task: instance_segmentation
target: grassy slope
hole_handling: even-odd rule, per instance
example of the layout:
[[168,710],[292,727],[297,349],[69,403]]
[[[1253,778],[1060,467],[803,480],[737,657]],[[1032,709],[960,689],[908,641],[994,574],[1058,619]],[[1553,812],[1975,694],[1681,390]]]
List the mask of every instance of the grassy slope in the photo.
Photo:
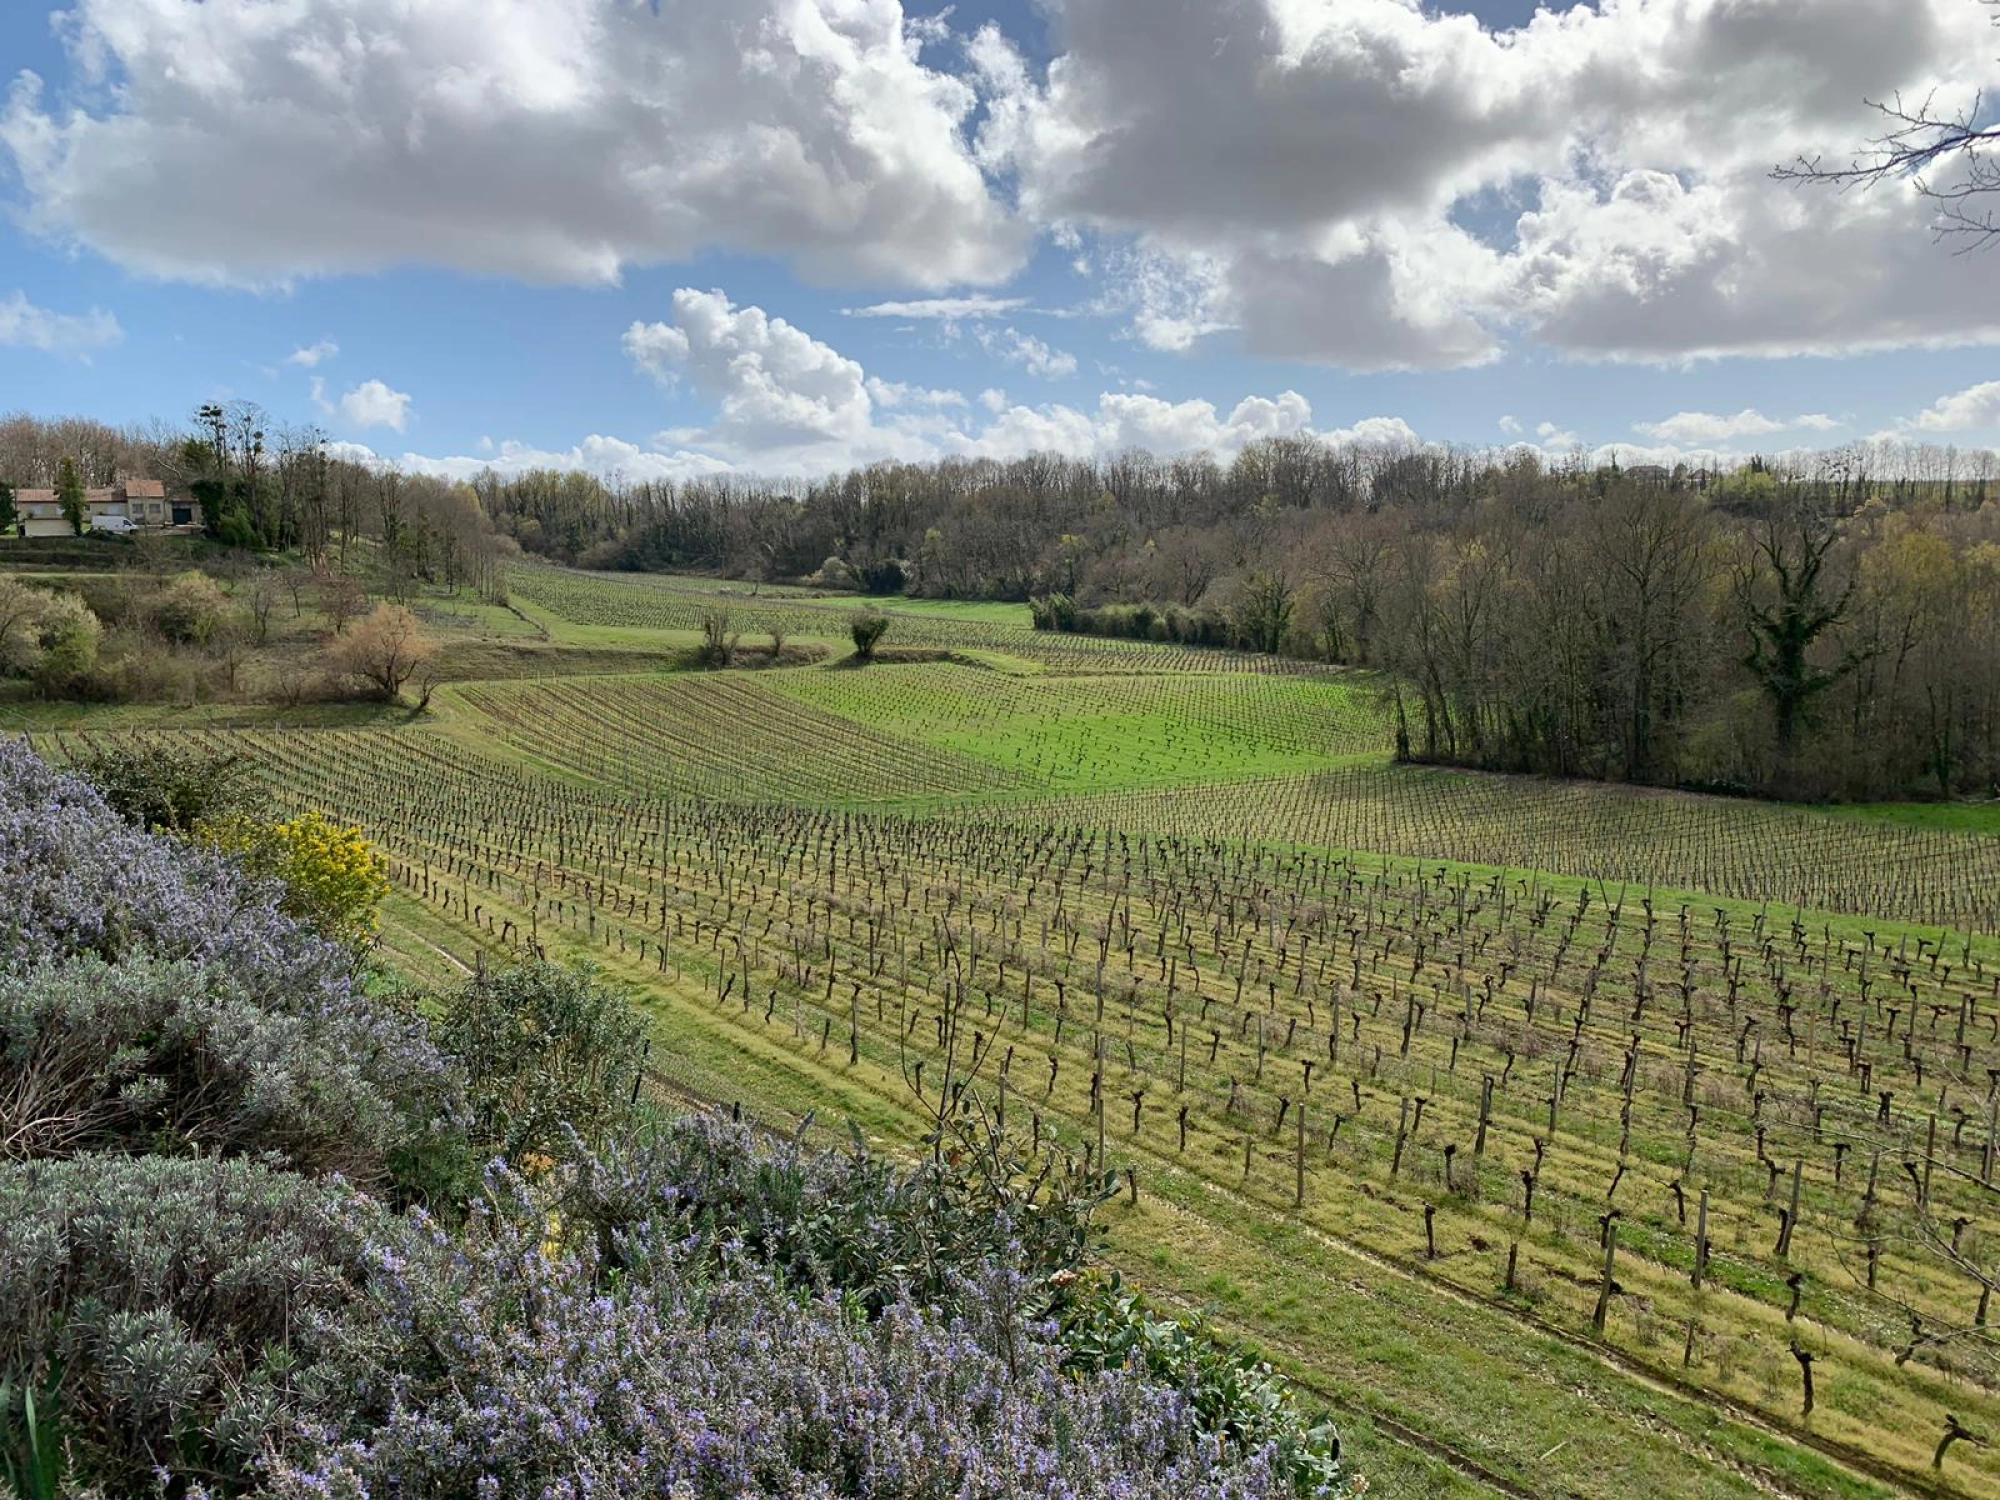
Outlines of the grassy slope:
[[[1336,1404],[1357,1463],[1384,1493],[1411,1495],[1569,1494],[1590,1496],[1881,1495],[1891,1491],[1839,1471],[1817,1455],[1635,1379],[1560,1340],[1523,1335],[1520,1324],[1373,1264],[1309,1224],[1155,1155],[1137,1209],[1121,1205],[1109,1215],[1114,1258],[1148,1289],[1178,1303],[1209,1306]],[[1124,679],[1069,678],[1015,695],[992,674],[945,663],[841,674],[815,669],[769,674],[769,688],[905,740],[913,754],[949,750],[1013,771],[1036,770],[1046,790],[1096,793],[1244,779],[1379,759],[1342,738],[1299,749],[1298,728],[1334,707],[1344,727],[1366,722],[1358,687],[1258,677],[1219,685],[1209,706],[1242,692],[1260,711],[1246,724],[1211,713],[1198,729],[1169,696],[1148,699]],[[908,1141],[918,1128],[899,1080],[880,1058],[850,1074],[703,1000],[700,975],[666,984],[634,963],[623,971],[646,989],[669,1047],[657,1050],[676,1083],[702,1098],[741,1099],[768,1116],[852,1117],[883,1140]],[[625,624],[576,624],[529,600],[508,611],[449,611],[453,678],[578,677],[679,665],[693,633]],[[391,962],[428,984],[458,977],[486,937],[401,894],[387,910]],[[22,727],[75,729],[320,723],[300,710],[285,718],[243,710],[91,710],[22,704]],[[1812,814],[1830,825],[1888,824],[1936,830],[2000,832],[1993,810],[1889,807]],[[523,763],[523,753],[446,692],[431,727],[494,759]],[[919,611],[936,619],[1010,625],[998,607],[944,605]],[[402,714],[327,709],[325,725],[398,727]],[[1542,884],[1571,892],[1587,881],[1571,871]],[[1863,919],[1828,918],[1837,932],[1860,932]],[[825,639],[839,644],[845,622],[833,615]],[[1748,914],[1754,901],[1703,900]]]
[[[1145,1190],[1136,1209],[1121,1202],[1106,1213],[1112,1258],[1136,1283],[1176,1304],[1206,1308],[1225,1326],[1257,1340],[1274,1359],[1336,1407],[1358,1466],[1384,1494],[1726,1497],[1772,1494],[1879,1498],[1896,1492],[1745,1424],[1621,1374],[1568,1343],[1536,1335],[1345,1251],[1285,1213],[1266,1210],[1163,1161],[1143,1162]],[[913,1141],[920,1126],[890,1055],[870,1056],[852,1071],[836,1053],[823,1060],[787,1040],[783,1028],[714,1004],[712,975],[686,970],[670,983],[596,948],[590,958],[640,983],[669,1047],[656,1059],[677,1088],[701,1100],[735,1101],[781,1125],[815,1112],[820,1120],[853,1120],[869,1137],[890,1145]],[[451,923],[429,922],[414,942],[452,947]],[[460,931],[457,951],[469,959],[472,934]],[[1398,1429],[1422,1436],[1423,1448],[1392,1435]]]

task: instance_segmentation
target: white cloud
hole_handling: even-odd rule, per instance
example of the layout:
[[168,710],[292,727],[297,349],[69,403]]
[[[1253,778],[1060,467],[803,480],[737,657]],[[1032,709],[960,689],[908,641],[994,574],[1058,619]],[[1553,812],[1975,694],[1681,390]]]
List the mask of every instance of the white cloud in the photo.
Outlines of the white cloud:
[[611,283],[629,266],[665,263],[717,248],[784,257],[808,277],[937,287],[1002,278],[1020,265],[1030,235],[991,191],[961,131],[977,100],[970,84],[919,60],[936,27],[907,26],[899,0],[655,0],[324,0],[310,4],[163,4],[156,0],[76,0],[61,29],[76,77],[58,104],[32,72],[19,74],[0,117],[0,158],[11,155],[31,229],[84,244],[139,273],[201,282],[262,285],[412,262],[555,283]]
[[865,306],[843,309],[844,315],[849,317],[955,321],[999,317],[1027,306],[1027,298],[977,295],[880,302]]
[[1498,427],[1503,434],[1518,435],[1523,431],[1522,425],[1517,418],[1510,414],[1504,414],[1498,420]]
[[386,456],[362,444],[346,442],[328,444],[329,455],[372,466],[386,466],[454,481],[466,481],[488,469],[508,479],[536,469],[591,473],[608,481],[643,482],[677,482],[731,471],[729,464],[697,454],[643,447],[614,437],[591,435],[569,449],[551,450],[511,440],[494,445],[490,439],[481,439],[479,456],[432,456],[411,452]]
[[298,348],[285,358],[283,364],[312,370],[322,363],[337,356],[339,352],[339,345],[330,339],[323,339],[311,345]]
[[1519,334],[1580,358],[1673,362],[1733,354],[1769,356],[2000,340],[1989,266],[1940,254],[1930,239],[1931,208],[1906,183],[1840,196],[1771,183],[1770,168],[1801,153],[1841,159],[1880,128],[1865,100],[1904,92],[1952,110],[2000,79],[1989,14],[1959,0],[1641,0],[1545,9],[1510,31],[1404,0],[1266,0],[1215,6],[1160,6],[1156,0],[1088,0],[1051,9],[1055,59],[1041,71],[990,27],[970,50],[989,107],[976,147],[989,168],[1016,173],[1023,210],[1037,221],[1090,230],[1133,334],[1153,348],[1182,348],[1229,330],[1253,353],[1371,369],[1479,364]]
[[[409,417],[412,398],[409,394],[397,391],[378,379],[370,379],[343,394],[335,408],[340,417],[353,428],[361,430],[383,427],[399,432],[404,431]],[[322,382],[314,380],[314,399],[324,406]]]
[[113,346],[123,339],[123,330],[112,314],[95,306],[86,314],[55,313],[31,303],[23,292],[18,291],[0,301],[0,347],[16,347],[63,355],[86,356],[89,352]]
[[780,318],[769,317],[757,306],[737,308],[722,292],[684,288],[674,293],[671,322],[633,323],[623,337],[624,350],[636,365],[664,382],[685,378],[698,394],[717,402],[717,415],[709,427],[667,434],[673,440],[709,451],[731,462],[779,469],[830,468],[849,461],[894,456],[893,433],[875,424],[875,403],[860,365]]
[[1943,433],[2000,428],[2000,381],[1988,381],[1940,398],[1906,425],[1925,432]]
[[930,388],[906,383],[884,381],[870,376],[865,382],[867,391],[876,405],[885,408],[908,407],[964,407],[967,403],[963,393],[954,390]]
[[[726,469],[776,476],[813,476],[886,459],[919,461],[951,456],[1010,458],[1041,450],[1097,458],[1138,446],[1166,455],[1204,449],[1226,459],[1262,437],[1315,434],[1311,404],[1297,392],[1243,399],[1225,411],[1206,399],[1172,401],[1132,391],[1102,393],[1093,406],[1016,404],[997,388],[982,391],[975,406],[958,393],[871,379],[860,364],[803,330],[754,306],[737,306],[722,292],[684,288],[674,293],[669,319],[632,323],[623,336],[623,349],[636,367],[664,385],[707,401],[714,410],[709,421],[658,433],[649,449],[621,448],[616,455],[625,473],[674,474]],[[1341,443],[1414,444],[1417,436],[1400,418],[1375,417],[1318,436]],[[469,459],[431,461],[475,466]]]
[[1754,408],[1746,408],[1732,416],[1700,412],[1681,412],[1660,421],[1635,423],[1633,429],[1645,436],[1674,445],[1708,447],[1727,443],[1740,438],[1755,438],[1797,429],[1827,431],[1840,426],[1837,420],[1824,414],[1815,413],[1782,420],[1769,417]]
[[1009,326],[1000,330],[981,328],[978,341],[989,355],[1006,363],[1017,365],[1038,378],[1057,380],[1075,376],[1078,366],[1076,358],[1067,352],[1056,349],[1040,339]]

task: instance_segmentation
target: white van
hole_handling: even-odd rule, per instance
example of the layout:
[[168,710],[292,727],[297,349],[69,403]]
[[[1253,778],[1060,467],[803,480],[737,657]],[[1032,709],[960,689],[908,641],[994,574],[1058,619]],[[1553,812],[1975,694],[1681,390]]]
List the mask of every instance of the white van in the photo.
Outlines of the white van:
[[93,519],[90,530],[115,535],[130,535],[139,529],[127,515],[106,515]]

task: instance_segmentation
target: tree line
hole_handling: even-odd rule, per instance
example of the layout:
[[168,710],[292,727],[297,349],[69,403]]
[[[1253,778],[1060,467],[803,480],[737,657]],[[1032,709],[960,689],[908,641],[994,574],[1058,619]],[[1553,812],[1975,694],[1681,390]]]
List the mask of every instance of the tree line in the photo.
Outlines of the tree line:
[[2000,499],[1993,453],[1881,441],[1727,471],[1551,461],[1526,448],[1494,452],[1280,438],[1252,445],[1225,466],[1209,454],[882,465],[815,483],[769,484],[733,477],[622,485],[570,473],[475,479],[483,512],[526,550],[591,567],[709,571],[879,594],[1030,600],[1037,627],[1270,652],[1384,671],[1405,758],[1493,769],[1816,798],[1993,795],[2000,789]]
[[[238,549],[296,551],[310,571],[338,576],[354,571],[353,544],[375,542],[367,567],[397,592],[422,584],[498,590],[500,565],[509,549],[481,509],[478,492],[469,485],[346,457],[317,426],[282,423],[252,401],[200,405],[186,425],[161,422],[123,428],[84,418],[45,419],[23,414],[0,417],[0,493],[39,487],[78,492],[76,529],[81,532],[81,490],[139,477],[160,479],[201,504],[204,530],[212,541]],[[13,518],[0,513],[0,532]]]
[[90,484],[135,471],[160,475],[196,494],[217,540],[298,549],[312,567],[344,572],[353,540],[372,538],[393,575],[496,588],[501,560],[518,551],[588,568],[705,571],[873,595],[1032,600],[1038,626],[1272,652],[1386,672],[1406,757],[1486,768],[1815,797],[1993,794],[2000,785],[2000,503],[1994,452],[1878,441],[1734,469],[1596,466],[1584,456],[1283,437],[1253,443],[1226,463],[1209,453],[881,464],[816,481],[765,481],[742,475],[636,482],[546,469],[453,482],[342,458],[317,429],[282,426],[250,403],[200,407],[191,426],[120,430],[85,421],[0,420],[0,480],[49,483],[68,458]]

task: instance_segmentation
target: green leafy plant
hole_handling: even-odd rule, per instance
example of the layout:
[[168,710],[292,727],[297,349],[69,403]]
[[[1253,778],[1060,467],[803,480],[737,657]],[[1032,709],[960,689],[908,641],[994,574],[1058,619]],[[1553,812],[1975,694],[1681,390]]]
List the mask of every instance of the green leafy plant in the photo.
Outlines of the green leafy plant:
[[1302,1407],[1291,1384],[1256,1352],[1223,1337],[1202,1318],[1176,1319],[1159,1313],[1114,1274],[1079,1277],[1061,1290],[1057,1308],[1069,1366],[1082,1372],[1129,1367],[1183,1392],[1193,1409],[1198,1427],[1225,1440],[1240,1452],[1271,1446],[1278,1466],[1301,1496],[1327,1494],[1341,1481],[1341,1441],[1328,1413]]
[[890,623],[887,616],[875,611],[859,611],[850,618],[850,632],[855,648],[855,655],[864,661],[873,659],[877,648]]
[[68,1457],[48,1394],[53,1395],[53,1385],[39,1405],[33,1386],[9,1380],[0,1382],[0,1472],[18,1500],[55,1500],[65,1492]]

